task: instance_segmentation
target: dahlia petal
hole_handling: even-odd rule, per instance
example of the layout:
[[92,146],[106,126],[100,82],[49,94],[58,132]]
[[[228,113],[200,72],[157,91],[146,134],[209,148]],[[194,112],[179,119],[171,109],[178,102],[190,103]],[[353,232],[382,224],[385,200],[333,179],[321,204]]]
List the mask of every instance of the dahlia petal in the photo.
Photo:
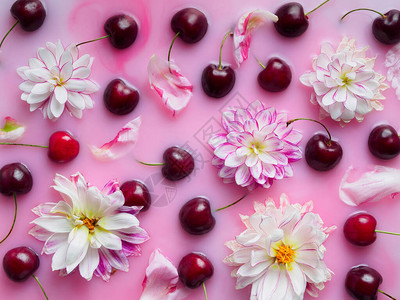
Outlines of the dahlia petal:
[[[258,156],[254,153],[253,153],[249,155],[248,155],[245,161],[246,166],[250,168],[251,168],[257,164],[258,160]],[[259,176],[255,176],[256,178]]]
[[81,79],[88,78],[90,76],[91,72],[90,68],[86,67],[78,67],[80,68],[75,68],[72,74],[73,79],[74,78],[78,78]]
[[222,159],[226,159],[226,158],[230,153],[235,152],[235,150],[238,148],[228,143],[225,143],[220,145],[215,149],[214,153],[216,156]]
[[[50,83],[46,82],[42,83],[40,83],[34,84],[34,85],[30,91],[26,91],[26,92],[36,94],[45,94],[49,95],[49,93],[53,91],[53,87]],[[21,86],[23,85],[21,83],[20,88],[23,90]],[[24,83],[28,83],[26,80]]]
[[68,93],[65,87],[61,86],[56,86],[54,90],[54,95],[56,99],[60,104],[63,104],[67,101],[68,97]]
[[134,145],[138,137],[139,130],[141,123],[141,118],[140,116],[135,119],[131,121],[124,125],[115,138],[109,142],[104,144],[100,148],[95,146],[90,146],[90,150],[97,159],[104,160],[113,160],[121,157],[129,153],[131,149]]
[[306,281],[305,276],[303,272],[297,263],[294,262],[290,264],[290,268],[289,266],[286,267],[287,273],[289,276],[290,281],[294,291],[297,295],[303,295],[306,287]]
[[56,98],[56,96],[54,93],[53,96],[50,101],[50,108],[51,112],[54,117],[55,118],[59,118],[61,115],[63,111],[65,106],[65,102],[63,103],[59,102]]
[[250,167],[250,171],[252,176],[257,179],[259,178],[263,170],[263,169],[262,165],[260,161],[256,161],[258,162],[253,166]]
[[48,70],[49,69],[53,68],[57,64],[54,56],[52,52],[51,52],[47,49],[43,48],[39,48],[38,51],[38,55],[39,57],[43,62],[46,66]]
[[48,70],[44,69],[29,69],[24,72],[24,73],[27,79],[34,82],[38,83],[47,81],[51,79],[51,74]]
[[97,223],[98,225],[107,230],[117,230],[123,228],[127,228],[132,226],[136,226],[140,225],[138,219],[134,216],[130,214],[125,213],[121,213],[116,215],[110,216],[106,216],[100,219]]
[[98,251],[89,247],[85,257],[79,265],[79,270],[82,277],[89,281],[90,280],[92,279],[94,271],[95,271],[99,264],[99,260],[100,260]]
[[29,68],[33,69],[40,68],[44,68],[46,67],[44,63],[38,59],[36,58],[30,58],[29,61]]
[[87,54],[85,54],[75,61],[74,60],[73,67],[75,69],[77,69],[81,67],[88,67],[88,66],[90,62],[91,57]]
[[73,72],[76,72],[73,69],[72,63],[70,62],[66,62],[62,67],[60,71],[60,76],[62,79],[62,81],[66,81],[70,79],[73,74]]
[[86,255],[89,245],[89,238],[88,240],[89,229],[85,226],[75,228],[70,232],[68,240],[69,240],[68,247],[66,255],[66,269],[67,273],[69,273],[76,268]]
[[85,90],[83,92],[86,94],[91,94],[97,92],[99,90],[99,86],[94,82],[90,80],[84,79],[82,79],[85,85]]
[[109,264],[114,268],[118,270],[125,271],[125,272],[129,271],[129,263],[127,258],[121,251],[117,251],[109,250],[105,248],[100,248],[101,252],[104,256],[108,264]]
[[29,104],[38,104],[48,99],[49,98],[49,94],[36,94],[30,93],[28,97],[27,102]]
[[46,239],[42,252],[42,253],[51,254],[55,253],[56,251],[62,247],[67,239],[68,235],[68,233],[54,233],[56,234],[52,234],[52,235]]
[[44,242],[45,241],[51,236],[55,233],[50,232],[46,230],[40,226],[37,225],[33,227],[28,233],[37,239]]
[[87,87],[85,81],[80,79],[69,79],[64,85],[64,86],[68,91],[77,92],[81,92],[85,91]]
[[60,233],[65,233],[69,232],[73,229],[73,225],[70,220],[69,221],[66,217],[60,216],[43,216],[38,218],[31,222],[33,223],[40,226],[45,229],[51,232]]
[[237,170],[235,174],[235,180],[237,184],[238,185],[242,185],[246,183],[250,178],[250,174],[249,170],[245,165],[241,165]]
[[73,59],[71,54],[70,51],[64,51],[61,56],[60,59],[59,65],[62,66],[68,63],[72,64],[73,63]]
[[120,238],[116,235],[100,228],[96,227],[94,230],[93,238],[94,238],[99,242],[106,248],[113,250],[121,250],[122,248],[122,243]]
[[68,99],[69,103],[79,110],[83,110],[85,107],[86,106],[85,101],[81,94],[79,93],[74,92],[70,92],[69,94],[68,92]]
[[19,85],[19,89],[20,89],[25,93],[31,93],[32,89],[35,87],[35,83],[30,81],[25,81]]
[[226,134],[215,134],[208,140],[208,144],[214,149],[218,148],[217,147],[225,142],[226,142]]
[[66,260],[68,245],[69,244],[65,242],[54,254],[52,258],[52,271],[54,271],[64,269],[66,268]]
[[14,142],[20,139],[24,133],[25,131],[25,127],[14,119],[10,117],[5,117],[5,123],[4,127],[0,129],[0,142]]
[[276,298],[272,298],[272,293],[276,290],[280,280],[280,275],[281,271],[278,265],[276,264],[272,264],[267,270],[267,271],[263,277],[261,277],[258,283],[257,287],[258,287],[256,291],[253,292],[255,292],[255,296],[260,299],[278,299]]
[[381,200],[381,199],[390,195],[393,197],[400,192],[400,170],[381,166],[376,166],[373,171],[364,173],[357,181],[351,181],[350,178],[355,168],[351,167],[346,171],[339,188],[339,196],[342,201],[351,206],[356,206],[366,202],[375,202]]
[[148,74],[151,88],[155,90],[159,95],[168,109],[172,110],[174,115],[181,110],[186,107],[192,96],[192,91],[193,87],[187,78],[182,75],[180,70],[176,64],[172,61],[168,62],[155,55],[153,55],[150,59],[148,66]]
[[245,163],[246,159],[246,156],[239,156],[235,153],[237,152],[232,152],[227,156],[225,160],[225,164],[227,167],[231,167],[233,168],[241,166]]

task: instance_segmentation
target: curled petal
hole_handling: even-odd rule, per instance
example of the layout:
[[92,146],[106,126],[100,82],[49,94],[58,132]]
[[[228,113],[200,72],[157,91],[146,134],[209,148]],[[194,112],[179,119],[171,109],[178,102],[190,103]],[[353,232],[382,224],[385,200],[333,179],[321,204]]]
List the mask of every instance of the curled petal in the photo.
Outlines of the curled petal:
[[168,109],[172,110],[174,114],[186,107],[192,95],[192,91],[193,87],[187,78],[182,75],[178,66],[172,61],[168,62],[155,55],[153,55],[150,59],[148,66],[148,74],[151,88],[155,90],[159,95]]
[[25,130],[25,126],[19,123],[14,119],[10,117],[6,117],[5,119],[5,123],[4,127],[0,130],[0,142],[14,142],[16,141],[24,134]]
[[238,66],[244,61],[248,58],[248,53],[252,36],[253,30],[271,21],[276,22],[278,21],[278,17],[275,15],[267,11],[258,9],[254,11],[244,14],[240,19],[234,31],[234,56]]
[[188,294],[188,289],[184,287],[179,280],[178,273],[176,267],[170,262],[168,258],[164,256],[160,250],[156,249],[152,253],[149,261],[149,265],[146,270],[145,278],[143,282],[143,291],[140,300],[177,300],[186,298]]
[[120,130],[115,138],[109,142],[104,144],[100,148],[93,145],[89,147],[93,154],[97,159],[106,161],[109,160],[114,160],[123,156],[127,154],[135,144],[138,137],[138,134],[141,123],[141,116],[129,122]]
[[339,196],[342,201],[349,205],[354,206],[367,202],[376,202],[389,195],[394,196],[400,192],[400,169],[389,168],[377,165],[373,171],[364,173],[357,181],[351,181],[350,178],[353,172],[354,168],[350,167],[345,174],[339,188]]

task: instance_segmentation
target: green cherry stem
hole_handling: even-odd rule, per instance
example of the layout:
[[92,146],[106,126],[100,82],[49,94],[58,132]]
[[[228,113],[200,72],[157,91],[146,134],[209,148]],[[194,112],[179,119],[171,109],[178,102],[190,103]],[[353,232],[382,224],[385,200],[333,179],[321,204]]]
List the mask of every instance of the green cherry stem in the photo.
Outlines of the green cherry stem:
[[263,64],[261,62],[257,57],[256,60],[260,66],[264,69],[267,67]]
[[209,300],[208,299],[206,288],[204,281],[203,284],[202,282],[205,297],[205,300]]
[[164,163],[146,163],[139,160],[137,160],[138,163],[148,166],[162,166],[166,164]]
[[17,202],[16,193],[13,193],[14,199],[14,204],[15,208],[14,217],[11,228],[10,229],[8,233],[0,242],[0,244],[4,242],[8,237],[11,233],[14,227],[16,221],[17,213]]
[[322,123],[316,120],[308,118],[298,118],[290,120],[287,122],[287,126],[288,126],[292,123],[296,121],[301,120],[311,121],[319,124],[325,129],[327,133],[329,138],[328,144],[330,147],[331,143],[331,135],[329,131],[326,126]]
[[400,236],[400,233],[397,233],[385,231],[379,230],[375,230],[375,232],[380,233],[382,233],[392,235],[396,235]]
[[221,208],[216,209],[216,211],[220,211],[230,207],[236,204],[245,198],[248,194],[247,192],[246,194],[245,194],[240,198],[234,202],[228,205]]
[[327,0],[325,1],[310,11],[306,13],[305,12],[305,16],[307,16],[318,9],[325,4],[331,0]]
[[0,44],[0,48],[1,48],[3,43],[6,38],[15,27],[19,22],[18,20],[17,20],[7,33],[5,35],[1,41]]
[[181,32],[179,30],[174,37],[170,45],[168,53],[168,62],[170,62],[170,58],[172,49],[173,46],[175,41]]
[[0,145],[7,145],[22,146],[34,147],[45,148],[50,148],[47,146],[39,145],[29,144],[13,143],[4,142],[0,142]]
[[42,285],[37,277],[33,274],[32,277],[36,280],[40,287],[46,299],[47,300],[49,300],[48,296],[46,294]]
[[386,296],[390,298],[390,299],[397,300],[397,299],[390,295],[386,293],[379,289],[378,288],[378,292],[379,292]]
[[227,37],[233,33],[229,30],[225,35],[221,44],[219,55],[219,65],[218,69],[221,70],[222,70],[221,59],[222,61],[222,50]]
[[341,17],[340,21],[341,21],[348,15],[353,12],[358,11],[367,10],[365,11],[370,11],[374,12],[378,14],[383,18],[387,18],[385,17],[387,16],[375,10],[367,8],[357,8],[359,9],[354,9],[348,12],[344,15]]
[[104,39],[111,37],[109,36],[111,35],[107,35],[105,36],[104,36],[91,40],[83,42],[76,44],[76,47],[89,43]]

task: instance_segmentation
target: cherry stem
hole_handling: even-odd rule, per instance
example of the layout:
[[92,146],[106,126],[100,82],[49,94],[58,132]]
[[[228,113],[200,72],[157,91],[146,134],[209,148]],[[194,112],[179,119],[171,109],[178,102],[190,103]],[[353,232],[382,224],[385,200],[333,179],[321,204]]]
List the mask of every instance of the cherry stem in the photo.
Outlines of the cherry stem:
[[175,41],[181,32],[179,32],[181,31],[177,32],[172,41],[169,48],[168,55],[168,62],[170,62],[170,57],[172,49],[173,46]]
[[148,166],[162,166],[166,164],[164,163],[146,163],[139,160],[137,160],[138,163]]
[[390,298],[390,299],[397,300],[397,299],[390,295],[386,293],[379,289],[378,288],[378,292],[379,292],[386,296]]
[[331,0],[327,0],[325,1],[319,5],[315,8],[305,14],[305,16],[307,16],[313,12],[318,9],[325,4]]
[[202,282],[205,297],[205,300],[208,300],[207,293],[204,281],[203,284]]
[[49,299],[45,292],[43,287],[40,282],[38,278],[33,274],[32,277],[36,280],[40,287],[44,295],[47,300]]
[[266,66],[262,64],[260,60],[257,58],[256,59],[257,61],[260,66],[264,69],[266,68]]
[[4,142],[0,142],[0,145],[8,145],[23,146],[33,147],[46,148],[50,148],[47,146],[39,145],[29,144],[13,143]]
[[107,36],[104,36],[91,40],[83,42],[76,44],[76,47],[89,43],[104,39],[108,38],[109,37],[111,36],[109,35],[105,35]]
[[19,22],[18,20],[17,20],[7,33],[5,35],[1,41],[0,45],[0,49],[3,43],[6,38],[15,27]]
[[400,235],[400,233],[397,233],[385,231],[379,230],[375,230],[375,232],[380,233],[388,234],[393,235]]
[[220,211],[230,207],[236,204],[246,197],[248,194],[247,192],[246,194],[241,197],[241,198],[230,204],[221,208],[216,209],[216,211]]
[[308,118],[298,118],[290,120],[287,122],[287,126],[288,126],[292,123],[299,120],[303,120],[310,121],[320,124],[325,129],[327,133],[329,138],[328,144],[330,147],[331,143],[331,135],[329,131],[326,126],[322,123],[316,120]]
[[11,228],[10,229],[8,233],[0,242],[0,244],[4,242],[8,237],[11,233],[14,227],[16,221],[17,213],[17,202],[16,193],[13,193],[14,198],[14,202],[15,208],[14,217]]
[[222,56],[222,49],[224,44],[227,37],[232,34],[230,30],[225,34],[225,35],[221,44],[219,56],[219,65],[218,69],[221,70],[222,68],[221,62],[222,58],[221,60]]
[[342,17],[340,20],[342,21],[346,16],[353,12],[358,11],[364,10],[369,11],[375,12],[375,13],[379,14],[382,18],[386,18],[386,15],[383,14],[375,10],[367,8],[357,8],[359,9],[355,9],[348,12],[344,15]]

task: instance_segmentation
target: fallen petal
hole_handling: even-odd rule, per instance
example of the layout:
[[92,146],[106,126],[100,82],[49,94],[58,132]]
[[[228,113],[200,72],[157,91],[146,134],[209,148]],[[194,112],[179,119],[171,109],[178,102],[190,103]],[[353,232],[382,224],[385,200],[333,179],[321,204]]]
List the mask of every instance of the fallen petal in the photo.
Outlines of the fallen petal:
[[5,123],[4,127],[0,130],[0,142],[14,142],[18,140],[24,134],[25,130],[25,126],[19,123],[14,119],[10,117],[6,117],[5,119]]
[[110,160],[114,160],[123,156],[130,152],[136,141],[138,137],[139,128],[141,124],[141,118],[140,116],[135,119],[127,123],[118,133],[114,139],[109,142],[104,144],[100,148],[93,145],[89,146],[93,154],[97,159],[105,161]]
[[346,172],[339,187],[339,196],[342,201],[349,205],[354,206],[367,202],[376,202],[389,195],[394,196],[400,192],[400,169],[389,168],[377,165],[373,171],[364,173],[358,180],[354,181],[349,179],[354,171],[354,167],[350,167]]

